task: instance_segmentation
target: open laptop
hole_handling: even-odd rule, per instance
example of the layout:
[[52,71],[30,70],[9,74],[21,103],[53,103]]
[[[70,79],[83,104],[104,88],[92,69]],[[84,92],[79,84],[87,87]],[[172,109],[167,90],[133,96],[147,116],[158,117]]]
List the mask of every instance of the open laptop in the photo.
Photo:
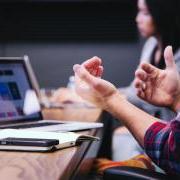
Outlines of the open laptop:
[[29,115],[24,114],[23,109],[25,96],[27,91],[34,90],[39,95],[39,87],[35,75],[29,61],[28,55],[23,57],[0,57],[0,129],[10,128],[19,129],[27,129],[43,131],[56,131],[54,132],[63,131],[76,131],[103,127],[102,123],[92,123],[82,122],[70,121],[72,122],[66,121],[44,120],[43,121],[41,112],[37,112]]

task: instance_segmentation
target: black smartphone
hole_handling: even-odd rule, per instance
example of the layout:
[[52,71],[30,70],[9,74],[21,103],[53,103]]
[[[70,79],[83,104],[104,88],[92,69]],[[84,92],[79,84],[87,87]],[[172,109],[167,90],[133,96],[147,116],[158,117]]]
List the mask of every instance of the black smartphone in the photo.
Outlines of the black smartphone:
[[44,139],[28,138],[23,138],[7,137],[9,138],[0,139],[0,145],[6,145],[21,146],[32,146],[43,147],[47,147],[57,145],[59,144],[59,140],[55,139]]

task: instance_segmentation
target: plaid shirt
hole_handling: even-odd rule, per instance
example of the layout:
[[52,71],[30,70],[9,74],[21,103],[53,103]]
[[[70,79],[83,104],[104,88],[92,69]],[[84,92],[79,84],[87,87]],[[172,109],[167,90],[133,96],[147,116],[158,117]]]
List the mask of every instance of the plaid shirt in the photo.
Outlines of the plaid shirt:
[[156,122],[150,126],[150,127],[146,132],[144,140],[144,147],[147,154],[156,164],[168,173],[180,174],[180,117],[176,117],[175,119],[168,123],[167,124],[159,122]]

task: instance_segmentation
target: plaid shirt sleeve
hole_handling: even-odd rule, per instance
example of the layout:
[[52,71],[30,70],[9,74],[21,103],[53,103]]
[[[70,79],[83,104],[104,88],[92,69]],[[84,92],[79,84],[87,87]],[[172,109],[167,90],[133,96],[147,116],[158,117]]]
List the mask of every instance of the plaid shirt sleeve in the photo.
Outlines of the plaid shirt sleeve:
[[150,126],[150,127],[146,132],[144,139],[144,147],[147,154],[157,165],[168,173],[171,173],[180,174],[180,120],[176,119],[175,119],[170,122],[166,124],[160,122],[156,122]]

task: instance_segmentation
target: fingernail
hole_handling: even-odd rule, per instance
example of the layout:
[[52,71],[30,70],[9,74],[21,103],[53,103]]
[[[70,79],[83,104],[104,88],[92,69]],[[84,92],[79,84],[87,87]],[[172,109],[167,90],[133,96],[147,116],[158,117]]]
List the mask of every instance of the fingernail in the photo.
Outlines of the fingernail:
[[73,68],[74,72],[78,72],[78,70],[79,70],[81,66],[78,64],[74,65]]

